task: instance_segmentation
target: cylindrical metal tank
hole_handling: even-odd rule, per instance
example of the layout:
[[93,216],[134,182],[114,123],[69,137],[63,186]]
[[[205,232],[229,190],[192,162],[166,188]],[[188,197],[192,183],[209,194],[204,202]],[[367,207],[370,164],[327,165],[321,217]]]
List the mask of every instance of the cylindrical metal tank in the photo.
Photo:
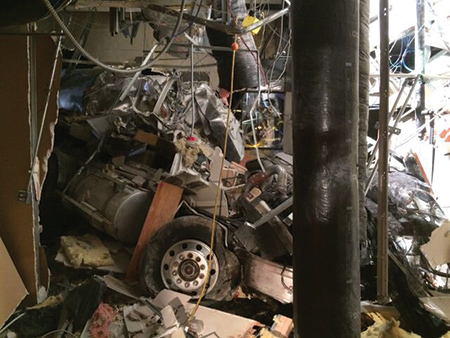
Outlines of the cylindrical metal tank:
[[92,226],[107,233],[122,242],[128,244],[135,244],[139,236],[149,208],[153,197],[153,192],[147,190],[136,188],[130,185],[125,181],[109,175],[97,170],[91,170],[86,173],[74,179],[70,184],[64,196],[64,199],[81,211],[88,219]]

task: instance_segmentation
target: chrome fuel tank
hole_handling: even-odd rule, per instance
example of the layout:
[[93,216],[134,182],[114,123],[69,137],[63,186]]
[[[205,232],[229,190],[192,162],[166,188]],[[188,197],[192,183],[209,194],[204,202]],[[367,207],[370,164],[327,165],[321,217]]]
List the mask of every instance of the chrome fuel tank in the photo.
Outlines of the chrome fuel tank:
[[106,174],[99,170],[91,170],[75,178],[70,184],[63,198],[81,212],[89,221],[91,225],[98,229],[107,233],[122,242],[128,244],[135,244],[139,236],[149,208],[153,197],[153,192],[132,186],[130,181]]

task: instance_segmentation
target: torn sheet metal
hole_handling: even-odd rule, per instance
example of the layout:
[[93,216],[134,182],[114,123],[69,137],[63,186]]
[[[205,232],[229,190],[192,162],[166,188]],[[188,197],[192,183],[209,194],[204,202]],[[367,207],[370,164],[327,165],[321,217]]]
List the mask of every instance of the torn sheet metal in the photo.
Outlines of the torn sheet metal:
[[244,250],[236,250],[236,254],[243,265],[244,277],[245,282],[248,287],[264,294],[268,295],[284,304],[293,302],[293,270],[289,267],[283,267],[282,265],[263,259]]
[[[212,132],[213,137],[218,141],[223,150],[224,144],[228,109],[215,94],[209,86],[203,84],[195,91],[195,96],[199,111],[209,122]],[[239,123],[232,113],[230,119],[230,123],[229,136],[227,150],[227,159],[230,161],[240,162],[244,155],[244,146]]]

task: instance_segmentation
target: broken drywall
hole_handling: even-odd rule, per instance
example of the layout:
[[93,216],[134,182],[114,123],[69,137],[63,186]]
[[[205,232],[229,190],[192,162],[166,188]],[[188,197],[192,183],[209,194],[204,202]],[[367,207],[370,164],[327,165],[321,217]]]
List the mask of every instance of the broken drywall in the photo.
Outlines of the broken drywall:
[[[36,64],[36,80],[37,117],[35,123],[30,124],[30,68],[28,47],[31,39],[24,36],[12,36],[0,35],[1,44],[8,47],[3,50],[0,56],[0,79],[0,100],[1,114],[3,119],[0,131],[1,156],[3,163],[0,167],[0,184],[2,188],[0,192],[0,235],[30,295],[27,303],[32,304],[38,301],[38,292],[48,279],[48,270],[40,267],[42,261],[39,255],[39,238],[37,210],[37,203],[32,204],[21,202],[18,197],[20,193],[28,190],[28,185],[32,163],[31,134],[31,125],[39,129],[46,100],[52,72],[56,46],[51,37],[33,37],[35,46]],[[38,156],[36,176],[37,189],[38,193],[45,177],[48,153],[52,150],[53,130],[57,114],[57,91],[59,84],[61,61],[57,65],[53,90],[50,96],[46,119],[44,124]]]
[[0,297],[1,301],[0,308],[0,327],[2,327],[5,322],[14,311],[22,300],[27,294],[25,287],[15,267],[1,238],[0,239]]

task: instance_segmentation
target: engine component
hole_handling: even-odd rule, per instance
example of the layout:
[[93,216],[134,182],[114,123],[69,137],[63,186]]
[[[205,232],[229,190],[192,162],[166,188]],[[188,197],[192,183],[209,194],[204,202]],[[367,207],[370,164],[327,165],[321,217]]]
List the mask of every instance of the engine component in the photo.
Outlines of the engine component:
[[[206,275],[207,263],[211,233],[211,220],[200,216],[185,216],[174,219],[156,232],[149,242],[142,257],[140,270],[142,283],[152,296],[156,295],[165,287],[188,294],[194,297],[198,295],[203,286],[201,274]],[[240,278],[240,262],[233,252],[229,251],[225,246],[225,235],[222,228],[216,225],[210,281],[204,298],[219,301],[232,299]],[[177,277],[174,279],[174,271]],[[199,285],[193,285],[197,281]]]
[[98,170],[94,170],[90,169],[90,172],[75,178],[70,184],[63,198],[83,213],[87,218],[92,226],[107,233],[118,240],[127,244],[135,244],[137,241],[153,197],[153,193],[149,191],[133,187],[125,180],[113,177]]
[[278,193],[281,200],[287,199],[287,179],[288,175],[286,170],[283,166],[279,165],[273,165],[266,168],[266,172],[261,172],[250,177],[245,186],[245,194],[249,193],[253,187],[258,186],[263,190],[265,190],[265,188],[270,181],[269,180],[272,176],[277,175],[277,185],[276,189]]
[[[195,98],[198,105],[199,119],[203,116],[209,123],[209,127],[212,132],[209,136],[211,140],[216,139],[222,150],[225,145],[225,140],[227,120],[227,108],[220,100],[209,86],[202,84],[196,91]],[[226,159],[230,161],[240,162],[243,159],[245,150],[243,146],[243,142],[239,122],[232,114],[230,120],[228,134],[229,132],[229,137],[227,145]]]

